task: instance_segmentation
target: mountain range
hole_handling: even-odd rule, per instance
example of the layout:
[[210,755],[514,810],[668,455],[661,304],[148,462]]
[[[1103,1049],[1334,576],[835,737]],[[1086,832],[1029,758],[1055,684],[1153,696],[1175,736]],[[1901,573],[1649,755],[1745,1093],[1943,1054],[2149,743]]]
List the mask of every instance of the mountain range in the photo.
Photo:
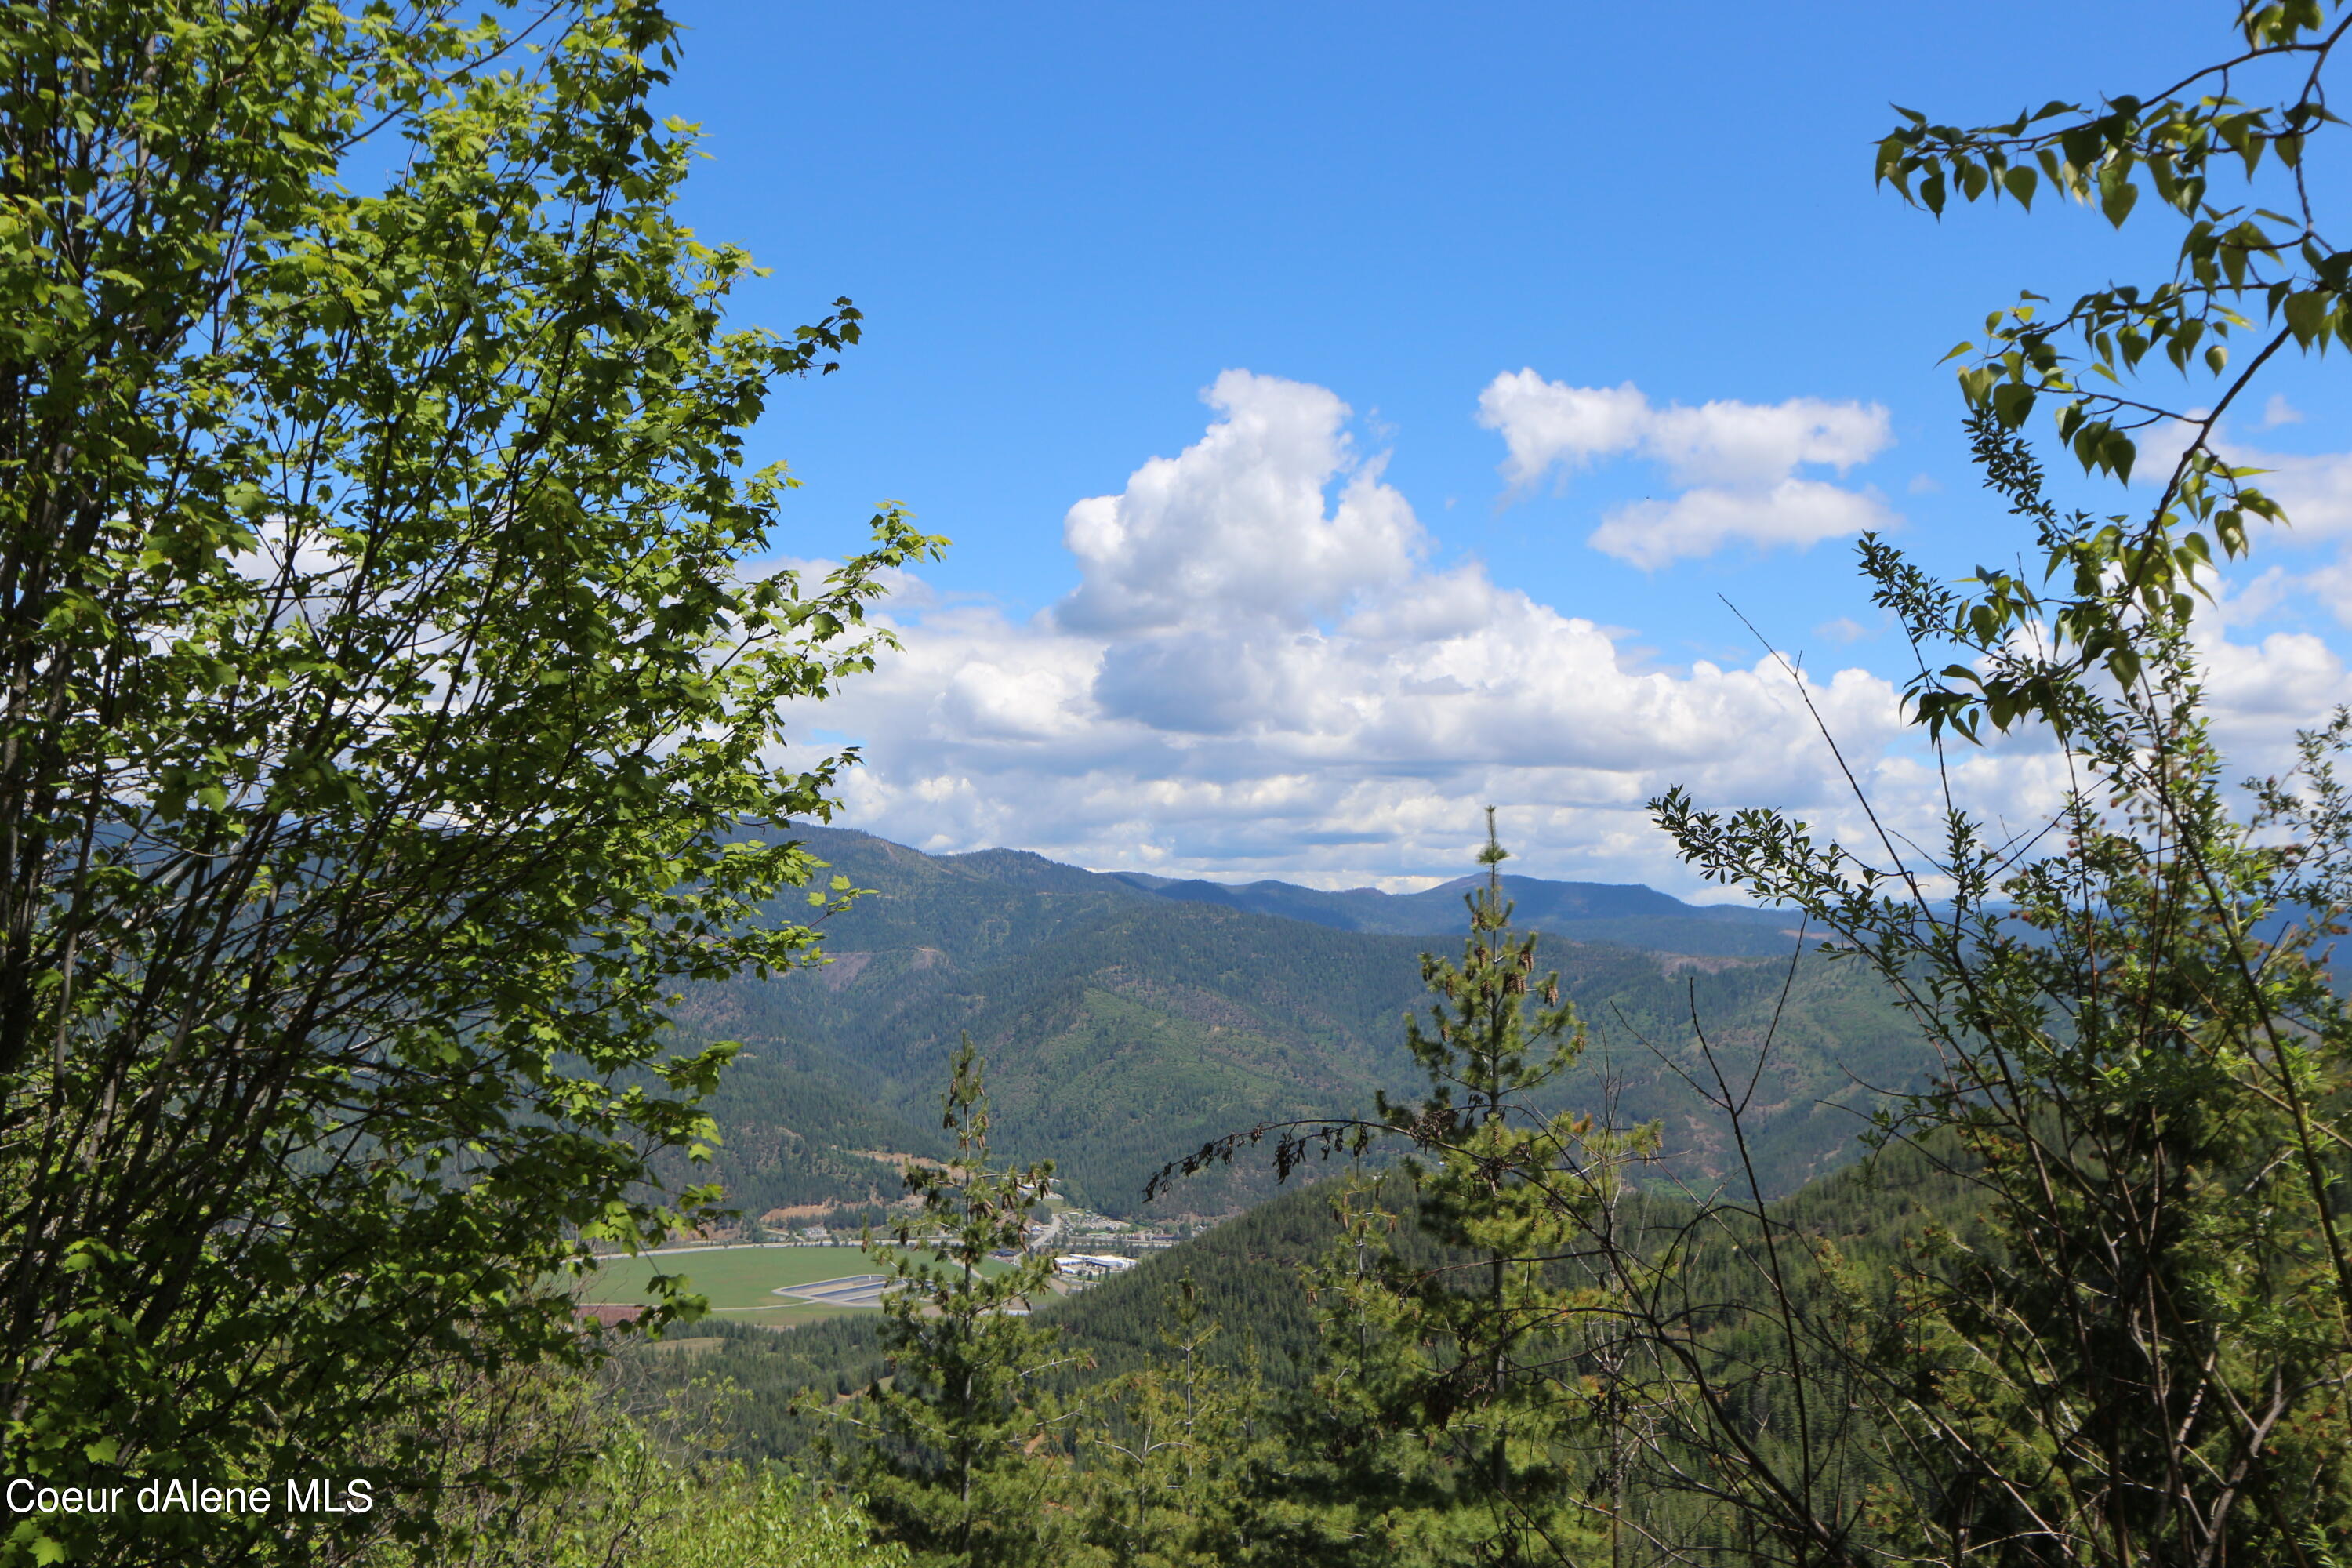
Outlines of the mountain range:
[[[1514,902],[1516,923],[1575,941],[1628,946],[1670,953],[1717,956],[1784,956],[1800,932],[1793,915],[1732,906],[1694,906],[1641,884],[1581,884],[1507,875],[1502,880]],[[1415,894],[1395,895],[1367,888],[1328,892],[1271,880],[1238,885],[1164,879],[1139,873],[1111,873],[1111,878],[1164,899],[1209,904],[1357,931],[1423,936],[1464,933],[1469,929],[1465,899],[1484,879],[1466,876]]]
[[[1369,1112],[1378,1092],[1409,1096],[1424,1084],[1403,1043],[1403,1015],[1425,1002],[1423,952],[1458,953],[1473,878],[1415,894],[1318,890],[1270,880],[1238,886],[1086,870],[1009,849],[934,857],[863,833],[809,826],[793,834],[865,893],[826,925],[827,963],[805,972],[694,987],[676,1012],[683,1032],[746,1047],[711,1106],[723,1135],[715,1172],[743,1212],[877,1203],[897,1195],[902,1157],[943,1154],[936,1112],[949,1054],[967,1031],[984,1051],[999,1156],[1054,1160],[1065,1192],[1112,1215],[1229,1213],[1273,1190],[1263,1148],[1147,1205],[1140,1194],[1152,1173],[1216,1136],[1268,1121]],[[1691,905],[1648,888],[1507,877],[1517,924],[1548,933],[1538,963],[1556,967],[1589,1032],[1583,1058],[1550,1089],[1552,1103],[1628,1123],[1665,1124],[1657,1181],[1704,1184],[1731,1177],[1737,1153],[1722,1118],[1706,1104],[1715,1066],[1748,1103],[1748,1154],[1767,1192],[1785,1192],[1842,1162],[1853,1148],[1867,1089],[1916,1085],[1927,1068],[1923,1047],[1874,978],[1803,942],[1793,917],[1775,911]]]

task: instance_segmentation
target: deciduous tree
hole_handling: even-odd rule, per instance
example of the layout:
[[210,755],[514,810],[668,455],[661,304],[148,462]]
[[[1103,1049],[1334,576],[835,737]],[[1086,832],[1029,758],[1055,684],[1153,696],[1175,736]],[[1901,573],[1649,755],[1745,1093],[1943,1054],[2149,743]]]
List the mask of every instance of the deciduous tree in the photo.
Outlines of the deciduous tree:
[[[2352,340],[2352,256],[2326,237],[2320,162],[2336,132],[2326,84],[2352,17],[2311,0],[2242,5],[2229,58],[2147,95],[2050,105],[2002,124],[1958,129],[1910,111],[1879,149],[1879,174],[1925,207],[2058,193],[2095,203],[2115,225],[2152,208],[2179,226],[2177,270],[2161,283],[2098,288],[2056,310],[2032,295],[1958,349],[1975,458],[2042,570],[1983,569],[1958,586],[1940,584],[1881,539],[1864,541],[1864,572],[1920,655],[1910,710],[1937,753],[1997,734],[2048,746],[2068,784],[2061,808],[2021,834],[1993,829],[1954,800],[1937,839],[1916,846],[1892,830],[1833,844],[1779,811],[1706,812],[1678,791],[1655,803],[1659,819],[1707,876],[1802,910],[1890,984],[1943,1058],[1939,1081],[1893,1109],[1882,1128],[1975,1192],[1983,1228],[1929,1237],[1869,1337],[1849,1340],[1794,1293],[1770,1307],[1874,1420],[1884,1481],[1868,1518],[1832,1514],[1788,1484],[1738,1491],[1737,1508],[1783,1561],[2061,1565],[2333,1562],[2351,1526],[2352,1257],[2339,1184],[2352,1143],[2352,1023],[2313,943],[2338,931],[2352,821],[2334,765],[2352,721],[2315,713],[2295,774],[2235,789],[2213,733],[2191,622],[2219,560],[2242,555],[2279,506],[2221,450],[2221,424],[2278,353]],[[2025,435],[2034,408],[2054,403],[2055,432],[2088,472],[2127,479],[2152,433],[2180,446],[2145,504],[2105,514],[2059,505]],[[2208,386],[2175,408],[2136,373],[2168,366]]]
[[[0,14],[0,1470],[87,1485],[170,1475],[235,1484],[365,1475],[395,1516],[431,1465],[433,1367],[467,1379],[587,1353],[556,1280],[597,1242],[657,1237],[674,1211],[643,1184],[648,1153],[709,1136],[696,1106],[729,1049],[671,1050],[663,1026],[672,984],[803,962],[814,931],[749,917],[814,868],[793,845],[741,829],[822,813],[839,757],[787,753],[780,710],[867,665],[875,638],[858,626],[881,572],[935,545],[887,513],[868,551],[818,579],[746,567],[772,545],[784,472],[742,473],[743,436],[779,379],[829,368],[860,327],[848,304],[783,337],[725,322],[750,258],[696,240],[671,212],[696,137],[647,110],[674,58],[677,26],[648,0],[572,0],[469,20],[441,0],[341,9],[314,0],[141,0]],[[232,1563],[312,1552],[318,1521],[136,1514],[13,1521],[0,1559]]]

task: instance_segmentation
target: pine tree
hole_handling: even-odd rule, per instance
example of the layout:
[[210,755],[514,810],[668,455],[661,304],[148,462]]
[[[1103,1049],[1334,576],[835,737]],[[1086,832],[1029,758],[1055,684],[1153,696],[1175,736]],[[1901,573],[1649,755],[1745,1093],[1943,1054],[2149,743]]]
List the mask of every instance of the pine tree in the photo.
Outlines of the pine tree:
[[1433,998],[1426,1019],[1410,1018],[1406,1042],[1430,1079],[1427,1096],[1415,1103],[1379,1102],[1386,1131],[1409,1142],[1410,1198],[1391,1213],[1360,1183],[1341,1205],[1347,1237],[1309,1282],[1326,1304],[1326,1363],[1307,1437],[1328,1468],[1321,1479],[1343,1516],[1321,1521],[1323,1555],[1351,1536],[1366,1560],[1392,1563],[1476,1561],[1506,1565],[1575,1562],[1594,1538],[1575,1452],[1591,1413],[1574,1362],[1580,1322],[1595,1300],[1565,1260],[1611,1195],[1617,1168],[1655,1135],[1611,1136],[1580,1115],[1538,1113],[1528,1101],[1577,1060],[1585,1035],[1554,973],[1536,977],[1536,936],[1514,934],[1498,870],[1505,858],[1489,807],[1486,884],[1466,898],[1472,926],[1459,963],[1427,954],[1422,973]]
[[[884,1340],[890,1373],[835,1413],[856,1435],[849,1468],[885,1537],[908,1545],[919,1568],[1009,1568],[1050,1557],[1052,1493],[1063,1468],[1054,1403],[1031,1382],[1048,1367],[1056,1332],[1029,1321],[1029,1306],[1045,1296],[1051,1261],[1022,1251],[1029,1212],[1047,1195],[1051,1162],[1003,1170],[991,1164],[982,1060],[967,1036],[952,1060],[941,1126],[955,1138],[955,1157],[942,1167],[909,1164],[905,1180],[920,1208],[894,1228],[895,1246],[868,1237],[868,1251],[887,1271]],[[991,1273],[991,1259],[1017,1253],[1011,1267]]]
[[1246,1561],[1255,1541],[1248,1489],[1253,1475],[1273,1461],[1273,1435],[1259,1416],[1267,1394],[1253,1366],[1238,1375],[1212,1364],[1204,1352],[1220,1332],[1189,1272],[1163,1295],[1166,1318],[1159,1331],[1166,1360],[1123,1379],[1108,1392],[1100,1418],[1083,1444],[1089,1465],[1083,1478],[1085,1536],[1111,1568],[1172,1568],[1195,1563],[1232,1564]]

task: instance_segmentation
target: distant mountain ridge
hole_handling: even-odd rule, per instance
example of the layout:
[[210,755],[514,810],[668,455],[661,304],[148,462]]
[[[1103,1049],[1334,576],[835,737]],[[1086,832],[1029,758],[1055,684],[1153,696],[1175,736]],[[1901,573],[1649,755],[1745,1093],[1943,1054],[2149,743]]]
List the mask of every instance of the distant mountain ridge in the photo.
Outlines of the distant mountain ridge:
[[[939,868],[957,868],[1035,894],[1108,901],[1129,892],[1170,901],[1208,904],[1346,931],[1413,936],[1461,935],[1469,930],[1465,898],[1484,878],[1471,874],[1415,893],[1393,894],[1370,887],[1327,891],[1274,879],[1238,884],[1130,871],[1092,872],[1029,851],[992,848],[933,856],[860,831],[801,826],[793,830],[820,854],[867,865],[877,851],[897,866],[912,855]],[[1643,885],[1565,881],[1507,873],[1502,880],[1518,925],[1580,941],[1703,956],[1784,956],[1800,935],[1799,917],[1790,912],[1727,905],[1695,905]]]
[[[1661,952],[1730,957],[1785,953],[1800,933],[1796,917],[1785,912],[1731,906],[1696,906],[1643,885],[1571,882],[1507,874],[1502,879],[1518,924],[1582,942],[1602,942]],[[1412,935],[1459,935],[1469,929],[1464,898],[1484,879],[1474,874],[1412,894],[1391,894],[1369,887],[1330,892],[1271,879],[1235,885],[1118,871],[1110,878],[1165,899],[1216,904],[1351,931]]]
[[[967,1032],[985,1051],[1000,1155],[1054,1159],[1072,1196],[1111,1213],[1134,1213],[1150,1173],[1214,1136],[1273,1119],[1369,1113],[1378,1092],[1413,1097],[1423,1083],[1403,1044],[1404,1014],[1425,1005],[1423,953],[1458,953],[1467,879],[1414,895],[1183,881],[1086,871],[1019,850],[932,856],[861,832],[796,827],[813,852],[866,893],[826,923],[826,963],[803,972],[689,987],[677,1013],[683,1033],[746,1047],[709,1108],[723,1134],[715,1173],[745,1211],[886,1198],[894,1184],[866,1151],[941,1153],[936,1107],[949,1054]],[[1736,1072],[1771,1033],[1774,1056],[1756,1091],[1749,1144],[1772,1186],[1784,1190],[1844,1159],[1858,1126],[1859,1085],[1916,1082],[1926,1066],[1921,1043],[1861,968],[1799,952],[1795,921],[1768,911],[1696,907],[1648,889],[1507,877],[1520,925],[1548,931],[1538,962],[1558,967],[1593,1037],[1587,1062],[1556,1086],[1557,1103],[1667,1126],[1666,1178],[1713,1181],[1731,1154],[1689,1084],[1706,1078],[1693,1017]],[[1163,1210],[1223,1213],[1269,1191],[1262,1168],[1197,1179]],[[796,893],[778,900],[774,919],[800,919],[806,908]]]

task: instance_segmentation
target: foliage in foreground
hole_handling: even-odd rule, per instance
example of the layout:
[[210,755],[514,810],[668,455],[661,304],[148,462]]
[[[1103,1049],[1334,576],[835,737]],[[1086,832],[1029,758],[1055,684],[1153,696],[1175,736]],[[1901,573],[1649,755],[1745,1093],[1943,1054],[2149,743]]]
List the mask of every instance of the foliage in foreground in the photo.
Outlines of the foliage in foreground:
[[1557,1374],[1580,1347],[1559,1331],[1591,1304],[1580,1281],[1549,1265],[1622,1193],[1618,1166],[1654,1145],[1654,1134],[1616,1141],[1574,1112],[1540,1113],[1528,1101],[1574,1064],[1585,1035],[1554,973],[1537,974],[1535,937],[1511,931],[1490,809],[1486,885],[1465,897],[1471,929],[1459,963],[1426,955],[1422,970],[1431,1002],[1427,1017],[1408,1016],[1407,1043],[1429,1079],[1426,1097],[1407,1105],[1382,1101],[1379,1126],[1355,1129],[1358,1146],[1375,1134],[1402,1140],[1417,1152],[1403,1170],[1414,1226],[1427,1245],[1408,1258],[1393,1244],[1400,1216],[1358,1182],[1338,1200],[1340,1243],[1304,1275],[1323,1328],[1322,1367],[1298,1413],[1286,1491],[1320,1505],[1297,1510],[1291,1550],[1327,1561],[1415,1564],[1472,1560],[1509,1567],[1557,1560],[1593,1540],[1573,1449],[1585,1421],[1581,1393]]
[[857,1500],[820,1491],[797,1476],[770,1467],[751,1468],[735,1460],[694,1468],[665,1458],[640,1435],[631,1432],[615,1442],[581,1490],[546,1521],[544,1535],[527,1556],[513,1556],[518,1568],[604,1568],[609,1564],[641,1563],[668,1568],[906,1568],[911,1560],[904,1547],[876,1542]]
[[[631,1401],[604,1368],[595,1373],[540,1372],[451,1401],[451,1418],[436,1436],[447,1463],[430,1500],[436,1529],[397,1532],[367,1521],[349,1521],[328,1547],[332,1559],[365,1568],[423,1568],[435,1563],[476,1568],[620,1568],[625,1564],[661,1564],[665,1568],[907,1568],[904,1549],[875,1543],[861,1500],[812,1486],[789,1468],[723,1456],[736,1415],[734,1390],[702,1377],[652,1402]],[[558,1485],[525,1484],[532,1465],[561,1467]]]
[[[815,868],[795,846],[744,838],[742,826],[824,813],[837,758],[786,763],[780,710],[866,666],[874,642],[858,626],[880,573],[933,546],[895,516],[879,520],[873,548],[819,584],[736,570],[769,544],[784,473],[739,474],[742,438],[777,379],[826,368],[859,330],[847,306],[790,336],[725,328],[721,312],[749,258],[698,243],[670,215],[694,138],[650,116],[677,32],[657,4],[583,0],[469,22],[439,0],[341,10],[308,0],[143,0],[0,13],[0,1472],[93,1487],[176,1476],[236,1486],[322,1475],[373,1481],[380,1516],[427,1533],[447,1391],[589,1355],[563,1296],[520,1287],[584,1263],[591,1238],[639,1243],[713,1194],[647,1189],[648,1154],[708,1136],[699,1109],[730,1047],[673,1051],[662,1030],[673,984],[804,962],[815,932],[747,918]],[[10,1520],[0,1562],[266,1563],[322,1552],[319,1521],[173,1513]]]

